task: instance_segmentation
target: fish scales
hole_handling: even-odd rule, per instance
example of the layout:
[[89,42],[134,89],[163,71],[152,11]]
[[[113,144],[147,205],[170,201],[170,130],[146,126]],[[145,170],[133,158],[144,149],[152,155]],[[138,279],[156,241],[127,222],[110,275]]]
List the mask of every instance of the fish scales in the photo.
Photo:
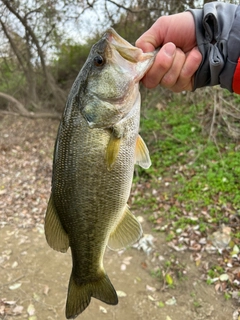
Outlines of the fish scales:
[[129,198],[135,162],[146,168],[150,166],[150,160],[147,148],[138,133],[140,117],[140,95],[138,87],[139,80],[150,67],[153,62],[154,53],[143,54],[141,50],[132,46],[111,29],[103,37],[92,49],[88,58],[72,87],[60,125],[55,145],[53,167],[52,190],[45,219],[45,231],[47,242],[54,249],[65,253],[71,247],[72,259],[72,272],[70,277],[66,307],[66,317],[69,319],[77,317],[88,305],[92,296],[109,304],[118,304],[117,294],[106,273],[103,266],[103,257],[107,245],[113,249],[120,249],[135,242],[143,234],[139,223],[129,210],[126,202]]
[[[64,187],[59,188],[58,180],[53,186],[52,190],[55,195],[55,205],[58,212],[66,212],[71,205],[73,212],[69,212],[68,216],[63,215],[61,219],[65,230],[69,235],[74,227],[77,232],[73,232],[70,242],[70,247],[79,248],[75,260],[79,259],[82,266],[85,255],[91,255],[90,231],[97,229],[99,238],[105,243],[107,235],[111,230],[111,227],[124,209],[131,187],[128,182],[132,175],[133,160],[128,159],[133,159],[135,136],[130,139],[131,150],[128,146],[128,152],[132,157],[120,156],[126,152],[123,144],[119,152],[119,160],[117,160],[112,171],[107,170],[105,159],[105,150],[110,136],[110,132],[106,130],[103,134],[101,129],[89,129],[85,122],[79,125],[79,130],[75,130],[72,134],[81,136],[84,142],[78,145],[77,140],[73,138],[71,146],[63,143],[63,150],[57,150],[65,155],[69,154],[71,160],[69,163],[69,157],[66,156],[67,175],[64,180]],[[63,178],[58,172],[62,172],[62,166],[64,165],[61,160],[60,163],[55,162],[55,174],[60,177],[60,185]],[[88,252],[85,251],[80,244],[87,243]],[[69,170],[70,167],[79,168],[77,172]],[[89,150],[89,145],[92,147],[86,158],[86,150]],[[82,166],[82,164],[88,162],[88,166]],[[97,244],[101,247],[104,244],[100,242]],[[98,178],[99,172],[101,173],[101,179]],[[87,219],[90,213],[92,219]],[[88,241],[84,240],[87,234]],[[82,212],[79,216],[79,208]],[[64,137],[66,133],[65,129],[63,135]],[[92,256],[96,261],[96,256]],[[90,270],[94,273],[96,270]],[[72,126],[68,129],[72,130]]]

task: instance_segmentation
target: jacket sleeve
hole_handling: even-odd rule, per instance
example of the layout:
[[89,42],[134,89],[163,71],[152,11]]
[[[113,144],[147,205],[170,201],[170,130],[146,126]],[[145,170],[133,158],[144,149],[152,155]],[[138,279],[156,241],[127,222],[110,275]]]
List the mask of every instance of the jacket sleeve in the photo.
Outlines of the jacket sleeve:
[[[197,44],[202,56],[202,62],[195,76],[194,89],[206,86],[213,86],[218,84],[232,92],[238,86],[240,94],[240,84],[236,86],[236,77],[234,75],[235,71],[239,68],[240,64],[240,6],[227,3],[217,2],[211,2],[204,5],[203,9],[191,9],[189,10],[193,15],[195,23]],[[239,62],[238,68],[237,69],[238,60]],[[233,82],[235,82],[235,86],[233,86]]]

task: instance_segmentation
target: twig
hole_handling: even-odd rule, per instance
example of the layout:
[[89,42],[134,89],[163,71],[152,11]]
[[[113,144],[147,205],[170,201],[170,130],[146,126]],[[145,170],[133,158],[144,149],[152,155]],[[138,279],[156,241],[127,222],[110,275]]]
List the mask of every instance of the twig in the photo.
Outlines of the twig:
[[11,102],[12,103],[14,103],[21,114],[27,114],[28,112],[23,105],[23,104],[16,99],[14,97],[2,92],[0,92],[0,97],[1,97]]
[[25,277],[25,275],[23,275],[19,277],[4,284],[2,284],[2,287],[10,285],[10,284],[18,281]]
[[213,130],[215,122],[216,117],[217,103],[217,93],[215,90],[214,95],[214,106],[212,120],[210,129],[209,138],[212,137],[213,139]]
[[109,2],[117,6],[118,7],[130,12],[131,13],[135,13],[133,14],[138,13],[148,11],[158,10],[158,8],[150,7],[152,8],[143,8],[136,10],[134,10],[129,7],[127,7],[112,0],[107,0],[107,2]]
[[34,119],[39,118],[44,118],[55,119],[60,120],[61,119],[61,115],[56,113],[35,113],[31,112],[25,113],[19,113],[8,111],[0,111],[0,115],[7,115],[18,116],[30,118]]
[[[218,98],[221,99],[225,104],[229,106],[233,109],[238,113],[240,113],[240,112],[239,108],[236,107],[232,104],[223,98],[221,97]],[[235,118],[240,119],[240,115],[239,117],[235,115],[232,114],[232,113],[228,113],[234,117],[237,117]]]

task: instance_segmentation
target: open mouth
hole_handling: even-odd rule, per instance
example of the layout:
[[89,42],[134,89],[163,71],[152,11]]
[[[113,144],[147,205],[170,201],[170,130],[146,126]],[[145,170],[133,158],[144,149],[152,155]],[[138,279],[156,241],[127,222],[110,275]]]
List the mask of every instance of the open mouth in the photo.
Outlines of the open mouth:
[[136,47],[135,47],[128,42],[116,33],[114,29],[110,28],[111,29],[108,29],[106,33],[106,37],[108,41],[118,52],[123,58],[131,62],[136,63],[140,61],[143,53],[141,49]]

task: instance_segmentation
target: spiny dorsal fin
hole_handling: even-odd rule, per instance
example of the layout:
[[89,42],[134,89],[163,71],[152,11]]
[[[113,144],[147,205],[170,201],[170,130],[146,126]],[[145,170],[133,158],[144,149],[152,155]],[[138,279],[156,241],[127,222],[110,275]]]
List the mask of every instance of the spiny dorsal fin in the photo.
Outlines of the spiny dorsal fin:
[[112,133],[110,137],[110,139],[107,146],[106,153],[106,158],[107,166],[108,170],[111,170],[115,162],[119,152],[120,148],[121,138],[115,137],[113,133]]
[[46,239],[50,247],[54,249],[55,250],[62,252],[66,252],[68,250],[69,246],[69,239],[67,234],[63,228],[57,214],[55,206],[54,206],[52,194],[51,195],[48,204],[47,210],[45,218],[45,233]]
[[109,248],[113,249],[114,250],[119,250],[124,248],[134,243],[141,237],[142,233],[142,228],[140,224],[130,211],[127,205],[126,204],[125,210],[120,221],[113,230],[110,235],[108,244]]
[[142,167],[142,168],[147,169],[151,166],[151,160],[150,158],[148,149],[145,143],[141,137],[142,136],[138,135],[136,143],[135,152],[135,163]]

